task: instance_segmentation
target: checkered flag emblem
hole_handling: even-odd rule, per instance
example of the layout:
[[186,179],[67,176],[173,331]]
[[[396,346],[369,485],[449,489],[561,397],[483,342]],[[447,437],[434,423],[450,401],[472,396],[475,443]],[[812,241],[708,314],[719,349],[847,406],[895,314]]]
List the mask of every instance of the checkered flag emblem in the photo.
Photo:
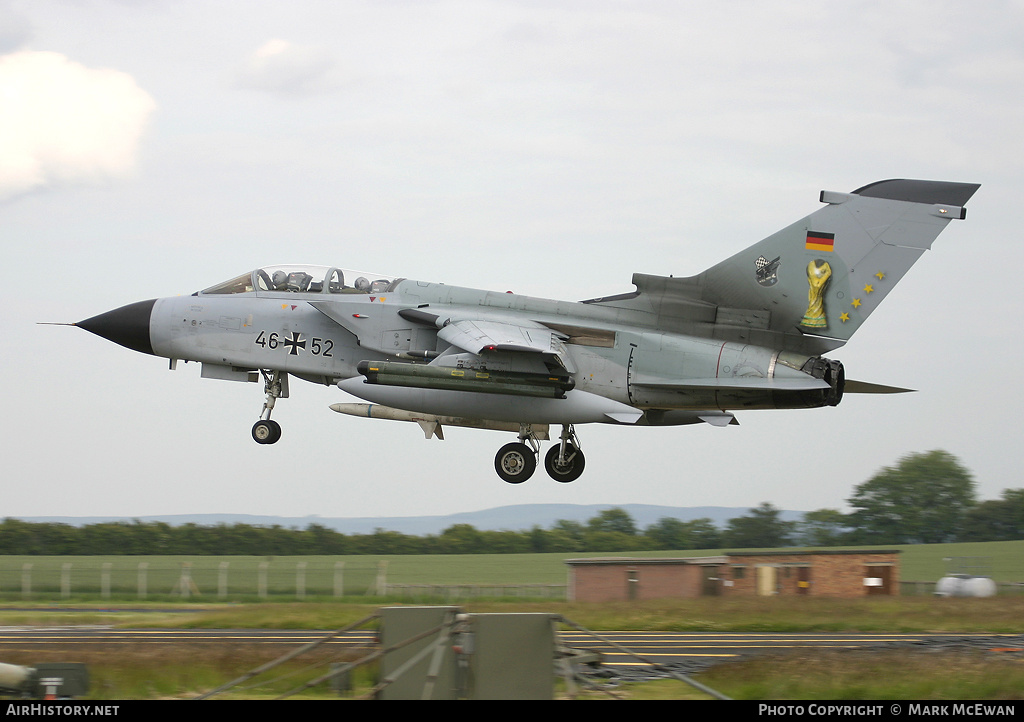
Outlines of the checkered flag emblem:
[[781,257],[776,257],[772,262],[761,256],[755,261],[756,279],[761,285],[768,286],[774,285],[778,281],[776,273],[780,262]]

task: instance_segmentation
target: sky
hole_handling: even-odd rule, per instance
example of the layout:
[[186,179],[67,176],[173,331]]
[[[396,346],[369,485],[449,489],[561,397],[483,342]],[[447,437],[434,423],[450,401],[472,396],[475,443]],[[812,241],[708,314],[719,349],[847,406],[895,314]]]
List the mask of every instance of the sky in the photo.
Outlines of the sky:
[[[139,516],[204,513],[339,517],[436,515],[529,503],[755,507],[764,501],[788,510],[846,509],[855,486],[910,453],[945,448],[973,473],[981,500],[1023,485],[1019,414],[1024,397],[1015,364],[1022,361],[1019,210],[1024,192],[1024,3],[937,0],[842,3],[800,2],[337,0],[174,2],[167,0],[0,0],[0,245],[5,263],[0,361],[5,375],[0,516]],[[888,177],[981,183],[965,220],[952,223],[846,347],[828,354],[844,363],[848,378],[916,389],[916,394],[846,397],[837,408],[738,413],[739,427],[577,427],[588,469],[576,483],[559,485],[540,471],[525,485],[506,485],[493,472],[493,455],[511,434],[451,427],[445,441],[425,440],[417,425],[341,416],[329,404],[355,400],[337,389],[296,382],[274,412],[284,435],[273,447],[254,444],[249,433],[263,406],[262,385],[200,379],[198,366],[135,353],[78,329],[37,323],[74,322],[138,300],[191,293],[260,266],[278,263],[334,265],[447,284],[574,300],[631,291],[631,273],[693,275],[817,209],[820,190],[849,191]]]

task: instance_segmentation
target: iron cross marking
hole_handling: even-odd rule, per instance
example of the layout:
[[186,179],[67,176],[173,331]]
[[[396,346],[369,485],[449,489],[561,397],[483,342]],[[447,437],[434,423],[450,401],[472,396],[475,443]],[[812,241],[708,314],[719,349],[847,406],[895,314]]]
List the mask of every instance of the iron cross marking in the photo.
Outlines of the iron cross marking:
[[293,356],[298,355],[298,348],[306,349],[306,342],[302,337],[301,333],[294,332],[290,332],[288,337],[283,342],[284,346],[288,347],[288,353]]

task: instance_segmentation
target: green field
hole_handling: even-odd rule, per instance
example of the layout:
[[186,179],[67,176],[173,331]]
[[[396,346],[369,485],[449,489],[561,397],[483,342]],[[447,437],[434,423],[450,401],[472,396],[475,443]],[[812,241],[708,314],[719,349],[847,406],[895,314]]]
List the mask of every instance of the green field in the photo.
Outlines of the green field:
[[[999,583],[1024,582],[1024,541],[900,547],[903,596],[830,599],[807,597],[712,597],[601,604],[565,602],[562,593],[568,577],[565,559],[582,556],[690,557],[721,554],[723,550],[588,555],[556,554],[308,557],[54,557],[0,556],[0,625],[111,625],[127,628],[158,627],[300,629],[339,629],[374,614],[380,607],[400,603],[453,603],[469,612],[540,612],[557,614],[586,629],[697,632],[844,632],[1024,635],[1024,593],[1006,593],[988,599],[938,598],[927,593],[911,595],[907,581],[934,582],[960,564],[981,565]],[[715,666],[698,675],[698,680],[736,699],[1017,699],[1024,681],[1021,653],[943,652],[896,650],[833,651],[798,649]],[[256,667],[281,651],[229,644],[215,651],[177,644],[159,648],[76,651],[76,660],[89,664],[94,699],[190,698]],[[622,685],[615,692],[631,699],[692,699],[704,696],[677,680]],[[5,662],[22,664],[65,660],[67,649],[8,651]],[[291,679],[256,685],[232,694],[252,699],[278,695],[296,683]],[[490,593],[455,597],[446,595],[461,585],[480,585]],[[382,573],[387,575],[388,595],[367,596]],[[418,598],[396,593],[392,585],[423,585]],[[374,682],[372,666],[355,683],[365,691]],[[188,605],[180,602],[183,570],[190,579]],[[560,596],[541,599],[545,584],[557,589]],[[144,565],[145,598],[139,599],[140,565]],[[312,697],[331,698],[332,692],[318,687]],[[344,598],[333,597],[340,576]],[[305,587],[306,599],[297,601],[297,587]]]
[[[513,596],[562,597],[567,578],[566,558],[592,556],[692,557],[720,554],[727,550],[688,550],[607,554],[525,554],[257,557],[235,556],[108,556],[96,557],[0,556],[0,601],[99,597],[149,599],[173,598],[243,600],[379,595],[384,581],[390,594],[445,595],[460,585],[476,585],[485,596]],[[971,567],[1001,583],[1024,582],[1024,541],[893,546],[902,552],[900,578],[904,583],[904,594],[928,593],[930,587],[911,588],[906,581],[933,583],[947,573],[967,570]]]
[[[961,635],[1024,635],[1024,594],[1005,594],[986,599],[940,598],[929,595],[846,599],[803,597],[710,597],[599,604],[537,598],[528,594],[514,601],[502,596],[452,599],[426,595],[414,600],[393,596],[363,596],[385,565],[389,584],[456,585],[565,585],[569,554],[493,555],[354,557],[0,557],[0,626],[110,625],[124,628],[293,629],[340,629],[374,614],[380,607],[401,603],[452,603],[469,612],[541,612],[558,615],[586,629],[687,632],[890,633]],[[1018,699],[1024,686],[1024,655],[1014,645],[1006,652],[794,649],[715,666],[697,675],[697,680],[735,699],[895,699]],[[194,647],[181,643],[157,647],[127,645],[113,654],[105,649],[75,649],[74,659],[89,665],[92,699],[189,698],[231,680],[281,654],[281,649],[230,643],[220,648]],[[965,556],[988,565],[993,577],[1002,582],[1021,581],[1024,541],[903,547],[901,578],[935,581],[950,569],[948,559]],[[699,699],[705,696],[676,679],[616,686],[615,693],[626,699]],[[284,673],[315,674],[304,669],[308,662],[329,663],[327,659],[305,660],[231,694],[229,698],[270,698],[296,686],[296,677],[281,678]],[[3,661],[17,665],[67,660],[68,650],[58,646],[47,650],[10,650]],[[200,594],[184,604],[173,593],[185,564]],[[328,599],[337,564],[342,561],[346,598]],[[371,665],[356,677],[357,693],[369,690],[376,673]],[[304,564],[303,575],[310,597],[295,602],[297,565]],[[135,590],[140,562],[146,565],[147,600],[140,600]],[[218,576],[225,569],[232,590],[224,600],[217,597]],[[261,566],[268,586],[267,602],[254,598]],[[111,598],[102,602],[96,590],[105,569]],[[307,695],[323,699],[335,696],[322,685]],[[642,556],[696,556],[695,552],[657,552]],[[73,584],[69,598],[61,593],[61,574]],[[27,596],[22,586],[28,573],[33,583]],[[586,696],[606,699],[602,692]]]
[[[980,599],[921,597],[866,597],[854,600],[787,597],[706,598],[607,604],[590,604],[549,601],[469,602],[458,606],[469,612],[541,612],[559,615],[589,630],[743,632],[860,632],[958,635],[1024,634],[1024,594]],[[930,699],[1019,699],[1024,688],[1024,657],[1015,640],[997,641],[998,650],[978,647],[971,650],[922,648],[880,649],[824,649],[799,647],[724,661],[696,675],[697,681],[736,699]],[[257,644],[245,645],[230,639],[218,646],[180,641],[157,645],[123,645],[113,650],[98,647],[11,649],[4,654],[5,663],[32,665],[44,661],[78,661],[89,665],[92,699],[148,699],[191,698],[259,667],[291,649]],[[23,604],[0,606],[0,625],[60,626],[103,623],[124,628],[299,629],[341,629],[375,614],[379,604],[322,603],[213,604],[195,605],[152,604],[147,612],[139,605],[73,605],[60,610],[49,604],[27,610]],[[232,691],[228,698],[268,698],[294,688],[300,680],[318,676],[333,659],[323,650]],[[705,696],[678,680],[623,684],[613,690],[625,699],[699,699]],[[376,677],[372,664],[354,680],[358,693],[367,691]],[[332,693],[322,685],[305,696],[332,698]]]

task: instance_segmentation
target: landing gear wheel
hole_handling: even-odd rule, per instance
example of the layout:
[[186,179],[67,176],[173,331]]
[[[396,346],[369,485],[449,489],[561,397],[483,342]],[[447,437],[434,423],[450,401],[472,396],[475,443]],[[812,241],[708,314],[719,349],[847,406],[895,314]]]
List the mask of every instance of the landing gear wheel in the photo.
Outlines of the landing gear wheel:
[[282,431],[280,426],[276,421],[270,420],[260,420],[252,427],[252,437],[257,443],[264,444],[271,444],[275,443],[280,439]]
[[550,448],[545,457],[545,468],[550,477],[561,483],[566,483],[574,481],[584,472],[585,460],[583,453],[575,446],[571,444],[566,444],[565,460],[562,464],[558,462],[560,445],[555,445]]
[[536,453],[525,443],[513,442],[500,448],[495,458],[495,469],[500,478],[509,483],[517,484],[527,481],[532,475],[536,468]]

